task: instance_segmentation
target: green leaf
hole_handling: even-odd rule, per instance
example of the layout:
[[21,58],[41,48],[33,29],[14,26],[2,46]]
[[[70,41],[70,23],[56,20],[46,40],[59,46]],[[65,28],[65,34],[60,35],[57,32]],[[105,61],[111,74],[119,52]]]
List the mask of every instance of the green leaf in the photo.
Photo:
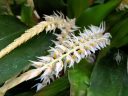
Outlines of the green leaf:
[[88,7],[89,7],[89,0],[70,0],[66,1],[68,2],[68,13],[69,17],[74,18],[75,16],[75,18],[79,17],[82,12]]
[[[120,51],[119,52],[119,56],[121,56],[121,60],[118,64],[115,59],[118,54],[117,55],[118,50],[114,50],[116,49],[110,51],[114,53],[112,53],[106,54],[108,55],[104,57],[97,62],[94,68],[92,73],[90,82],[90,86],[87,93],[88,93],[87,96],[127,96],[128,91],[128,87],[127,82],[128,84],[127,68],[126,66],[127,60],[127,55]],[[123,55],[123,59],[122,57]]]
[[[1,78],[0,79],[0,84],[4,82],[10,78],[18,74],[24,69],[28,66],[29,66],[30,62],[27,60],[33,60],[38,56],[46,54],[46,50],[48,49],[51,44],[51,39],[54,39],[52,34],[45,34],[45,32],[44,32],[39,35],[28,41],[28,42],[17,48],[13,51],[7,55],[0,59],[0,77],[3,77]],[[20,21],[13,17],[7,16],[0,16],[0,48],[1,49],[3,48],[13,41],[13,40],[21,35],[27,27],[20,22]]]
[[19,37],[23,32],[24,34],[25,29],[29,28],[26,26],[17,19],[14,17],[6,15],[1,15],[0,18],[0,50],[4,48],[4,47],[10,43],[17,37]]
[[107,26],[108,30],[114,29],[112,28],[119,22],[123,20],[121,19],[127,18],[126,14],[128,13],[125,11],[117,11],[119,12],[114,12],[111,14],[106,18]]
[[32,27],[32,26],[36,24],[35,20],[34,22],[33,13],[33,8],[32,7],[27,5],[28,4],[24,4],[22,7],[21,14],[21,21],[25,23],[27,25]]
[[91,76],[92,65],[87,62],[86,60],[82,60],[82,61],[74,66],[74,68],[70,69],[68,72],[68,76],[71,87],[70,88],[70,95],[73,96],[86,96],[87,89],[89,84],[90,74]]
[[82,26],[86,26],[92,24],[97,25],[103,21],[106,16],[116,8],[116,7],[120,2],[120,0],[112,0],[104,4],[97,5],[93,7],[91,7],[85,10],[80,16],[77,20],[77,22],[76,20],[77,25]]
[[127,18],[117,23],[110,31],[112,35],[113,38],[112,39],[111,47],[117,47],[117,48],[127,44],[128,42],[128,26],[127,28],[128,23],[128,19]]
[[[41,90],[35,94],[34,96],[61,96],[60,94],[62,91],[64,91],[69,88],[69,82],[67,77],[67,75],[64,76],[60,78],[58,80],[55,80],[53,83],[50,84],[51,84],[45,87]],[[66,92],[64,92],[65,94]],[[62,96],[63,96],[63,95]]]

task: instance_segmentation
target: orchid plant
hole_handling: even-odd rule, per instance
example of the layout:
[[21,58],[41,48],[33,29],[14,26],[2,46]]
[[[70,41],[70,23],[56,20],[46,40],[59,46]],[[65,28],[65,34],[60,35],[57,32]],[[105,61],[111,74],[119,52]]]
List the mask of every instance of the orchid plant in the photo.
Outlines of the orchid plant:
[[[127,16],[128,0],[57,0],[53,1],[37,0],[6,0],[1,3],[2,5],[1,9],[6,8],[0,16],[0,23],[2,31],[0,31],[1,36],[0,37],[1,48],[0,55],[0,81],[1,85],[0,90],[0,96],[62,96],[118,96],[120,93],[120,96],[127,96],[128,89],[127,84],[125,87],[124,85],[128,80],[127,76],[126,78],[127,72],[128,60],[127,53],[124,48],[127,48],[128,39],[127,34],[128,34],[127,25],[128,21]],[[19,13],[17,13],[15,6],[19,7]],[[23,91],[18,90],[20,87]],[[26,86],[26,82],[27,84],[27,89]]]

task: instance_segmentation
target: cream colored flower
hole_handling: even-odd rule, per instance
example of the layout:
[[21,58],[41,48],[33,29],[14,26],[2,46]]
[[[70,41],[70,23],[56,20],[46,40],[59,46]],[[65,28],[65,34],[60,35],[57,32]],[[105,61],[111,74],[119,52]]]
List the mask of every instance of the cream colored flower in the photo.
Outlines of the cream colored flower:
[[128,0],[122,0],[120,4],[117,9],[119,10],[123,10],[128,9]]
[[41,80],[41,83],[36,84],[35,86],[37,86],[37,91],[46,86],[49,84],[50,84],[51,80],[55,80],[54,79],[59,77],[61,71],[66,71],[66,68],[69,67],[69,68],[74,66],[75,63],[79,63],[82,58],[86,58],[92,54],[96,53],[95,52],[95,51],[100,50],[110,44],[110,39],[111,35],[109,33],[105,33],[105,24],[103,23],[98,27],[93,25],[89,26],[89,29],[85,28],[83,32],[80,32],[79,36],[75,36],[74,34],[68,34],[66,38],[61,41],[63,42],[57,41],[52,41],[55,43],[55,47],[51,47],[51,48],[49,51],[49,55],[45,56],[38,57],[38,60],[36,61],[31,61],[33,66],[36,68],[28,71],[13,79],[9,80],[0,88],[0,94],[5,94],[8,90],[21,83],[25,81],[29,80],[38,76],[41,74],[42,75],[38,78]]
[[73,32],[77,30],[78,30],[78,28],[75,24],[75,19],[69,19],[67,16],[65,19],[63,14],[58,12],[58,14],[54,13],[54,14],[49,16],[47,15],[44,16],[45,19],[46,20],[39,23],[31,28],[25,31],[25,33],[20,36],[20,37],[16,39],[11,43],[3,49],[0,52],[0,58],[1,58],[13,50],[17,47],[24,43],[36,35],[37,35],[45,30],[47,31],[45,32],[52,31],[53,31],[54,34],[54,32],[57,28],[60,29],[61,33],[61,34],[58,35],[57,38],[60,42],[63,41],[64,37],[65,38]]
[[[57,41],[58,42],[52,41],[55,43],[55,47],[51,47],[51,49],[49,51],[49,55],[45,57],[47,58],[45,59],[44,60],[45,56],[42,58],[41,56],[37,62],[42,67],[46,66],[46,69],[40,77],[41,81],[42,81],[42,85],[46,85],[50,83],[51,77],[59,77],[59,74],[63,69],[66,70],[66,67],[70,67],[69,68],[74,66],[75,62],[78,63],[79,63],[81,59],[89,56],[94,53],[96,52],[94,51],[100,50],[110,44],[110,39],[108,39],[112,36],[108,33],[105,33],[105,24],[103,23],[98,27],[93,25],[89,26],[89,29],[85,28],[82,34],[81,31],[78,37],[73,34],[70,35],[72,36],[68,36],[65,40],[64,39],[61,43]],[[35,63],[34,64],[35,60],[32,65],[36,67],[37,69],[37,63]],[[49,58],[51,59],[46,59]],[[48,61],[51,60],[50,62]]]

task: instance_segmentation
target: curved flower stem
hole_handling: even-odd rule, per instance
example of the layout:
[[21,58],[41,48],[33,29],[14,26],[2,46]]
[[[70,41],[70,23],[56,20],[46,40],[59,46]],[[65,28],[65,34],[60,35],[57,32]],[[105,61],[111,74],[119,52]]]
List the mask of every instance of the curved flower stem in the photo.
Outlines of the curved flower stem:
[[79,28],[75,25],[75,19],[71,19],[67,18],[65,19],[62,13],[57,13],[59,14],[58,16],[55,12],[54,15],[49,16],[45,15],[45,17],[44,15],[45,21],[43,21],[31,28],[25,31],[25,33],[23,34],[18,38],[14,40],[15,41],[11,43],[6,47],[0,51],[0,58],[1,58],[13,50],[17,47],[21,45],[22,44],[36,35],[37,35],[43,31],[45,28],[46,32],[51,31],[53,31],[54,32],[56,28],[60,29],[61,30],[61,34],[57,36],[59,37],[57,38],[67,36],[69,34],[73,32]]
[[13,50],[17,47],[19,46],[28,40],[36,35],[37,35],[42,32],[47,25],[47,22],[43,21],[41,22],[37,25],[25,31],[25,33],[23,34],[18,38],[14,40],[15,41],[11,43],[6,47],[0,51],[0,58],[1,58]]
[[10,89],[18,85],[23,82],[31,79],[38,76],[45,68],[46,67],[40,67],[42,68],[33,69],[26,72],[22,74],[18,77],[15,77],[11,79],[6,82],[5,83],[0,89],[0,96],[4,96],[5,93]]
[[77,47],[73,49],[66,54],[65,54],[61,57],[57,59],[56,59],[52,62],[47,65],[40,68],[30,70],[22,74],[21,75],[21,76],[11,79],[8,81],[0,88],[0,96],[2,96],[1,94],[3,94],[3,95],[4,96],[4,93],[5,93],[10,89],[18,85],[23,82],[36,77],[46,68],[47,68],[47,66],[55,64],[57,61],[61,60],[68,55],[73,52],[73,51],[78,49],[80,47]]

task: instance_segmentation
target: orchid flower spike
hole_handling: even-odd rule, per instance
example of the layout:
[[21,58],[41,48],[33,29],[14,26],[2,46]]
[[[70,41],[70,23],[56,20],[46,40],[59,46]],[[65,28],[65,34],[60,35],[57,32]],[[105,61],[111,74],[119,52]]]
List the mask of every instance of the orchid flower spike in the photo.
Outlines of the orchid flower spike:
[[[32,64],[35,68],[28,71],[24,73],[19,76],[12,79],[5,83],[0,89],[0,94],[4,94],[10,89],[23,82],[31,79],[36,77],[40,75],[39,79],[42,81],[34,86],[37,86],[37,91],[46,86],[52,81],[56,78],[59,78],[60,74],[60,72],[64,71],[68,66],[68,68],[73,67],[75,63],[79,63],[80,62],[82,58],[88,58],[88,56],[90,56],[96,52],[94,51],[100,50],[108,45],[110,45],[110,37],[111,37],[110,33],[105,33],[105,24],[103,23],[101,23],[99,27],[92,25],[88,27],[90,28],[85,28],[83,32],[80,32],[79,36],[75,36],[73,33],[62,41],[63,42],[53,41],[55,43],[55,47],[51,47],[51,49],[47,51],[49,51],[49,55],[45,56],[40,56],[37,61],[31,61]],[[91,62],[94,62],[94,58],[90,59]]]
[[[11,43],[3,49],[0,52],[0,58],[1,58],[7,54],[9,53],[16,48],[30,39],[36,35],[37,35],[43,31],[46,30],[46,32],[51,31],[53,31],[54,32],[56,28],[60,29],[61,30],[61,34],[58,35],[57,39],[60,41],[62,41],[66,36],[75,31],[79,29],[78,28],[75,24],[75,19],[70,19],[67,17],[65,18],[67,19],[65,19],[63,14],[58,12],[58,13],[59,14],[55,13],[54,14],[49,16],[47,15],[44,16],[45,19],[46,20],[39,23],[31,28],[25,31],[25,33],[20,36],[20,37],[16,39]],[[61,37],[63,38],[58,38]]]
[[[110,44],[110,37],[111,37],[110,33],[105,33],[105,24],[103,23],[101,23],[99,27],[93,25],[89,26],[89,29],[84,28],[83,34],[81,31],[78,37],[73,34],[60,43],[61,42],[57,42],[57,44],[54,40],[55,45],[54,49],[52,46],[51,49],[49,51],[49,55],[45,56],[43,56],[39,57],[38,61],[32,61],[32,66],[34,66],[36,68],[44,67],[44,65],[46,69],[45,70],[40,77],[40,79],[42,82],[42,84],[43,86],[48,84],[52,81],[50,80],[54,80],[54,77],[59,77],[59,73],[64,69],[65,71],[67,67],[73,67],[75,63],[79,63],[81,59],[86,57],[90,56],[90,55],[95,53],[95,51],[100,50]],[[40,88],[42,88],[41,86]],[[39,88],[38,89],[39,91]]]

